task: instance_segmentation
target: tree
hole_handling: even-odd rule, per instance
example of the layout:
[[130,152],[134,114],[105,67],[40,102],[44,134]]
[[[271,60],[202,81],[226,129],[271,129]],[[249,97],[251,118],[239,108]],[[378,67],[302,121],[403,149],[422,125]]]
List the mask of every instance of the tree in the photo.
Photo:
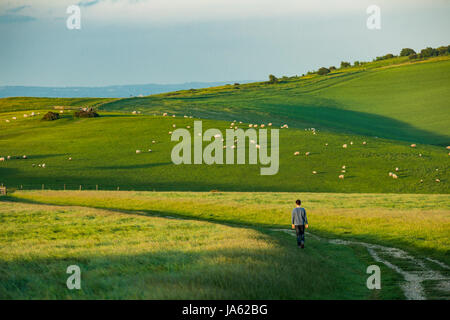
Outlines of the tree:
[[348,62],[346,62],[342,61],[340,65],[342,69],[343,68],[346,68],[351,66],[352,65]]
[[438,55],[446,55],[450,53],[450,46],[441,46],[436,49],[438,53]]
[[330,66],[329,69],[331,71],[336,70],[336,67],[334,66]]
[[354,64],[354,66],[360,66],[361,65],[359,61],[355,61]]
[[409,48],[403,48],[400,53],[400,56],[409,56],[413,54],[417,54],[416,53],[413,49]]
[[269,83],[274,84],[278,82],[278,78],[275,76],[271,74],[269,76]]
[[430,47],[428,47],[426,48],[421,50],[421,57],[425,57],[423,58],[435,56],[439,55],[437,50]]
[[411,60],[419,58],[418,57],[418,56],[415,52],[414,54],[411,54],[407,57]]
[[328,68],[322,67],[320,68],[319,69],[317,73],[319,75],[325,75],[331,72],[330,71]]

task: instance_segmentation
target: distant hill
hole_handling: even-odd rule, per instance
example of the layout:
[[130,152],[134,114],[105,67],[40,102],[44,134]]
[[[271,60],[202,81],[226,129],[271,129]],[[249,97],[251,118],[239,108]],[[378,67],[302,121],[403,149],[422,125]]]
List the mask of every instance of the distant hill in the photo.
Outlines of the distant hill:
[[[69,97],[73,98],[88,97],[124,98],[125,97],[155,94],[181,90],[196,89],[223,85],[237,81],[228,81],[230,82],[192,82],[177,84],[154,84],[132,85],[118,85],[99,87],[58,87],[24,86],[0,86],[0,98],[11,97],[47,97],[62,98]],[[247,83],[251,81],[238,81],[240,83]]]

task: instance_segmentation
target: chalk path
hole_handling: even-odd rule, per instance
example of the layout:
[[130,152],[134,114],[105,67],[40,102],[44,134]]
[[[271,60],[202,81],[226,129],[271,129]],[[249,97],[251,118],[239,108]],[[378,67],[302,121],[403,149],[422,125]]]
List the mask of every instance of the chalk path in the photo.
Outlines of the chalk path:
[[[354,241],[338,239],[327,239],[316,236],[307,232],[308,235],[320,241],[325,241],[329,243],[340,245],[357,245],[365,247],[374,260],[387,266],[403,276],[405,281],[400,285],[407,299],[412,300],[427,300],[422,282],[426,280],[432,280],[437,282],[437,288],[441,291],[448,293],[450,292],[450,277],[442,274],[440,271],[431,269],[430,265],[435,265],[442,269],[450,270],[449,266],[437,260],[426,257],[422,259],[417,258],[400,249],[367,243],[359,241]],[[406,270],[396,264],[395,260],[405,263],[411,266],[415,270]],[[283,229],[272,229],[280,231],[296,236],[294,231]]]

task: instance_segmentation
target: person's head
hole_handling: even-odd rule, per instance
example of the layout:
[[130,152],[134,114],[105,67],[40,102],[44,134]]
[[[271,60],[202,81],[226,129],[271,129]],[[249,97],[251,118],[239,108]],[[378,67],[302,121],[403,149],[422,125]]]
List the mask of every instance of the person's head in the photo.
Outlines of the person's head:
[[297,199],[299,200],[296,200],[296,205],[299,206],[301,205],[301,200]]

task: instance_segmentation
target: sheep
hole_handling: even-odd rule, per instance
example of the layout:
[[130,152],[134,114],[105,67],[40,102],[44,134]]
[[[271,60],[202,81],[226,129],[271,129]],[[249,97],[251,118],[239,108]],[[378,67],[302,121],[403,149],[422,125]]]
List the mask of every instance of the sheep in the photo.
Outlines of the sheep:
[[136,114],[138,112],[136,111],[132,111],[132,114]]
[[7,160],[10,160],[11,158],[12,157],[8,155],[7,158]]
[[440,181],[440,179],[436,178],[435,181],[439,183]]
[[254,126],[251,124],[248,125],[250,129],[251,128]]
[[423,154],[419,153],[419,157],[422,157],[422,155]]
[[312,171],[312,174],[317,174],[317,171]]
[[423,183],[423,179],[422,180],[421,178],[420,183]]
[[188,125],[188,126],[185,127],[188,129],[192,128]]
[[415,148],[416,146],[416,144],[411,144],[410,146],[411,148]]
[[328,143],[325,143],[325,146],[328,146]]
[[22,156],[23,159],[27,159],[27,156],[25,155]]
[[234,126],[235,123],[233,121],[230,125],[231,127]]
[[346,166],[344,165],[343,164],[342,169],[346,169]]
[[168,114],[167,113],[163,113],[163,116],[167,116]]
[[136,150],[136,154],[140,154],[141,152],[141,150]]
[[389,176],[392,177],[393,175],[393,173],[391,172],[389,172]]
[[260,127],[263,128],[266,126],[263,124],[262,123]]
[[396,174],[392,174],[392,178],[395,179],[399,178],[398,177]]
[[361,144],[366,145],[367,144],[366,141],[362,141],[364,142]]
[[6,160],[5,159],[4,157],[0,157],[0,161],[2,162]]
[[398,172],[399,170],[398,166],[397,168],[396,166],[395,171]]
[[70,157],[67,159],[70,161],[73,159]]
[[168,134],[171,135],[172,133],[172,131],[169,131]]
[[343,144],[342,148],[343,146],[343,148],[347,148],[347,144]]
[[148,149],[148,152],[152,152],[152,149]]
[[250,140],[251,145],[252,144],[255,144],[256,142],[256,141],[252,139],[253,140]]
[[310,154],[310,152],[306,152],[305,155],[305,156],[309,156]]
[[29,116],[26,114],[23,115],[24,119],[25,118]]
[[8,119],[4,120],[8,123],[11,121]]
[[46,164],[44,162],[42,165],[42,168],[45,168],[46,166]]
[[172,127],[175,128],[176,128],[176,124],[173,124]]
[[217,134],[213,136],[216,138],[220,138],[221,136],[221,134]]
[[450,146],[447,146],[446,149],[449,150],[450,150]]
[[351,140],[350,145],[353,145],[353,141],[352,142]]
[[155,144],[157,142],[154,140],[152,140],[152,144]]
[[294,156],[295,156],[299,155],[299,151],[295,151],[297,152],[294,152]]
[[14,116],[14,117],[11,118],[14,120],[18,119]]
[[184,115],[184,118],[188,118],[188,116],[186,115]]
[[340,176],[339,174],[339,179],[344,179],[344,175],[342,173]]
[[259,149],[260,149],[260,145],[256,144],[256,148]]
[[341,173],[346,173],[346,170],[341,170]]
[[272,123],[269,123],[268,126],[272,126]]

